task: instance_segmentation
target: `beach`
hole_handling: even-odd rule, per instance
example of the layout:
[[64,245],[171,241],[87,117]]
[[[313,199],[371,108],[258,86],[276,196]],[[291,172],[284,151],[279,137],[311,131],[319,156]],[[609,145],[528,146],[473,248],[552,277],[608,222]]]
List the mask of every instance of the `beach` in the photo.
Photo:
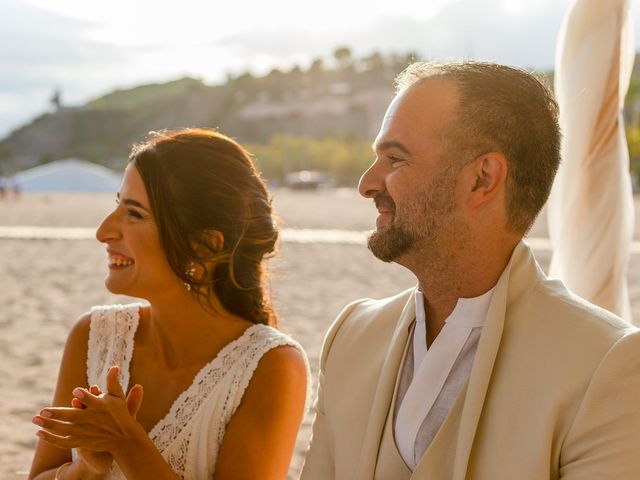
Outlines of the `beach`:
[[[1,371],[0,420],[0,478],[12,479],[16,470],[28,470],[36,440],[32,416],[51,401],[59,364],[67,333],[76,319],[93,305],[131,302],[130,298],[109,294],[103,284],[107,266],[104,246],[89,238],[73,239],[17,239],[0,238],[0,259],[2,270],[0,278],[0,364]],[[323,336],[340,310],[351,301],[363,297],[380,298],[397,293],[415,284],[415,278],[401,267],[377,261],[363,245],[337,241],[332,243],[283,241],[276,256],[269,260],[271,290],[282,329],[300,342],[308,353],[315,390],[318,362]],[[360,198],[354,189],[346,189],[299,192],[274,189],[274,203],[283,227],[292,231],[303,229],[333,229],[359,232],[373,228],[376,214],[372,201]],[[109,194],[25,194],[16,200],[0,203],[0,227],[28,226],[65,228],[70,227],[94,228],[114,206],[114,196]],[[640,318],[640,254],[634,253],[629,266],[629,284],[634,318]],[[289,477],[298,478],[311,430],[312,414],[305,415]],[[545,220],[543,216],[529,235],[536,238],[546,238]],[[543,268],[547,269],[551,254],[548,249],[536,249],[536,255]],[[634,240],[640,240],[640,222],[636,221]],[[636,198],[636,211],[640,212],[640,200]]]

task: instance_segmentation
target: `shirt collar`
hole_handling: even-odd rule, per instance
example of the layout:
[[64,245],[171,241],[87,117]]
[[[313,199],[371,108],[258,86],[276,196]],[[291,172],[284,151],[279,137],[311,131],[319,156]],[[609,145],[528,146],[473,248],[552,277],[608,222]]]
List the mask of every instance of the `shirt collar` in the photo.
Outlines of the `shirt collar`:
[[[484,323],[495,287],[495,286],[480,296],[469,298],[459,298],[453,311],[444,322],[452,325],[461,326],[472,328],[477,327],[482,327]],[[424,294],[419,290],[415,290],[415,296],[416,318],[416,322],[425,322]]]

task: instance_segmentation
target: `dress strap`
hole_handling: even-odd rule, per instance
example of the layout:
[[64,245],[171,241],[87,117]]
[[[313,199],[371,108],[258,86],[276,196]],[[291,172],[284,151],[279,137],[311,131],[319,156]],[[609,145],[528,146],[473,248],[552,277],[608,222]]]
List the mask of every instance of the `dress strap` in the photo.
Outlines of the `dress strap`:
[[282,345],[292,345],[303,353],[307,369],[307,399],[305,410],[308,408],[311,389],[308,360],[301,346],[294,340],[274,328],[259,323],[250,327],[237,339],[224,346],[216,357],[202,368],[195,377],[192,383],[174,402],[166,416],[153,427],[149,435],[162,453],[184,432],[190,430],[188,426],[194,418],[198,417],[202,406],[207,403],[210,412],[206,414],[215,417],[210,435],[216,439],[216,444],[221,444],[228,423],[240,404],[244,393],[262,356],[269,350]]
[[240,405],[244,394],[262,357],[269,351],[277,347],[287,345],[297,348],[302,354],[305,361],[307,372],[307,397],[304,411],[306,412],[310,404],[311,388],[311,376],[307,356],[299,343],[273,327],[258,324],[249,328],[243,337],[239,354],[236,358],[231,382],[232,386],[222,408],[221,415],[222,421],[217,432],[217,441],[221,444],[226,430],[226,426]]
[[[261,359],[266,353],[275,348],[281,346],[292,346],[300,351],[305,361],[307,372],[307,396],[305,404],[305,413],[309,407],[311,398],[311,377],[309,363],[306,353],[300,344],[295,340],[278,330],[272,327],[264,325],[256,325],[249,334],[247,345],[248,347],[247,355],[243,357],[243,368],[238,371],[241,372],[238,384],[238,398],[241,399],[245,392]],[[234,414],[239,405],[239,401],[237,405],[233,405],[229,413],[229,417]]]
[[120,382],[124,391],[127,392],[129,385],[130,373],[129,369],[134,347],[134,338],[139,322],[139,311],[142,304],[130,304],[126,305],[117,305],[97,306],[92,308],[89,335],[87,359],[87,373],[88,385],[98,385],[102,391],[106,391],[106,375],[111,365],[119,365],[121,372]]

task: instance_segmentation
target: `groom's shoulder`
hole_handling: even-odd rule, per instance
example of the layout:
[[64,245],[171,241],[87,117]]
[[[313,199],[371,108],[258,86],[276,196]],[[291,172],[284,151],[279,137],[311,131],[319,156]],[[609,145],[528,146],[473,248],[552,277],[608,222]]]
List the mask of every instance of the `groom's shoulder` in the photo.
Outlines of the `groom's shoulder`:
[[347,305],[336,318],[325,337],[323,350],[325,355],[337,338],[342,343],[354,345],[362,343],[376,342],[376,338],[387,341],[395,329],[402,313],[409,303],[413,301],[415,286],[393,296],[380,299],[365,298],[357,300]]
[[346,306],[338,316],[335,323],[346,324],[350,325],[376,323],[380,322],[395,323],[408,303],[414,299],[415,286],[395,295],[379,299],[366,298],[357,300]]

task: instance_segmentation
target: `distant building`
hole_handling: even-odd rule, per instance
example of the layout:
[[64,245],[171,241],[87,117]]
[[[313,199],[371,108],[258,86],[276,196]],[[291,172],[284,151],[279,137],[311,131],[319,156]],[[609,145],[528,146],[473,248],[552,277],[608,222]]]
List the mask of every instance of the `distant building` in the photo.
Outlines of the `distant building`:
[[116,192],[119,188],[121,181],[121,175],[101,165],[77,159],[66,159],[56,161],[24,170],[14,175],[12,180],[22,192]]

